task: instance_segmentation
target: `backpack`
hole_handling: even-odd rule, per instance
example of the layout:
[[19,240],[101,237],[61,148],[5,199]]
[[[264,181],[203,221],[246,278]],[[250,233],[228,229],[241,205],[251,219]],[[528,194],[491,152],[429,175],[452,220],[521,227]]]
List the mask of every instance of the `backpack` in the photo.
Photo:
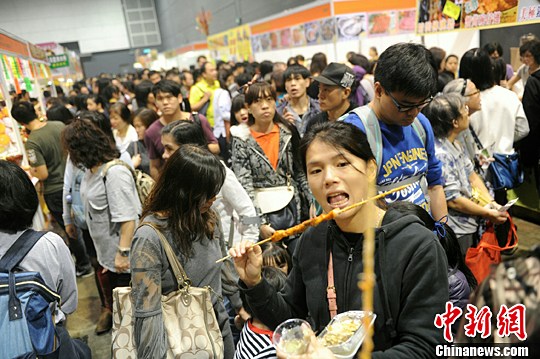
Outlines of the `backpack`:
[[84,229],[88,229],[86,222],[85,213],[85,207],[81,197],[80,190],[81,183],[85,173],[80,168],[74,167],[74,171],[72,177],[72,182],[70,191],[71,197],[71,208],[73,216],[74,224],[79,228]]
[[155,183],[151,176],[139,170],[134,170],[126,163],[119,159],[115,159],[108,162],[104,167],[102,171],[103,180],[106,181],[106,176],[109,169],[113,166],[117,165],[121,165],[128,169],[132,174],[135,184],[139,199],[143,206],[145,202]]
[[[362,122],[364,126],[367,139],[376,161],[378,168],[377,174],[379,173],[382,165],[383,155],[383,143],[379,121],[374,113],[368,105],[359,107],[342,116],[339,120],[344,120],[351,112],[356,114]],[[427,181],[425,173],[423,173],[406,179],[402,181],[381,186],[377,185],[377,190],[380,192],[385,192],[406,184],[411,184],[419,181],[425,197],[428,198],[427,187]],[[412,125],[411,125],[416,133],[420,137],[425,148],[426,144],[426,131],[416,116]]]
[[38,241],[47,232],[37,232],[30,229],[22,234],[8,250],[0,260],[0,358],[34,358],[38,356],[45,356],[54,352],[58,349],[59,339],[56,333],[56,329],[52,311],[56,304],[60,305],[61,297],[53,290],[48,287],[38,272],[16,272],[16,268]]

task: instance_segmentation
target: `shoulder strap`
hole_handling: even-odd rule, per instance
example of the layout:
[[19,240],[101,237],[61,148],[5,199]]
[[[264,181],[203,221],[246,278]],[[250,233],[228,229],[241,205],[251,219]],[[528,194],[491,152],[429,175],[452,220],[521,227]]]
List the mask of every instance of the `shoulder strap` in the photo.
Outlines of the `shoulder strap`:
[[29,229],[19,236],[19,237],[8,250],[0,260],[0,272],[10,272],[22,261],[37,242],[46,232],[39,232]]
[[379,172],[382,165],[382,157],[383,153],[382,144],[382,137],[379,123],[377,118],[374,113],[368,105],[363,106],[355,108],[351,112],[355,113],[359,118],[362,122],[364,126],[367,139],[371,149],[375,157],[377,163],[378,169],[377,173]]
[[180,287],[183,288],[190,288],[191,282],[174,252],[172,248],[160,230],[153,223],[149,222],[144,222],[139,225],[140,228],[145,225],[150,227],[157,233],[160,240],[162,246],[165,251],[167,258],[172,269],[174,275],[177,280]]
[[[116,165],[120,165],[128,169],[132,176],[136,187],[137,185],[137,176],[135,171],[126,163],[120,159],[113,159],[105,164],[101,172],[101,174],[103,178],[104,183],[106,183],[106,176],[110,168]],[[106,185],[105,188],[106,190]]]
[[332,252],[330,250],[330,254],[329,258],[327,275],[328,279],[328,285],[326,289],[330,315],[330,320],[336,316],[338,308],[337,307],[337,301],[336,290],[334,281],[333,260]]
[[470,124],[469,127],[471,134],[472,135],[477,146],[479,150],[485,149],[484,148],[482,144],[474,130],[472,126]]
[[419,117],[415,117],[412,126],[414,130],[420,138],[421,139],[424,146],[425,147],[427,142],[426,139],[426,132],[424,126],[423,126],[418,118]]
[[191,113],[194,124],[195,123],[201,127],[202,129],[202,123],[200,119],[200,114],[197,112],[195,111]]

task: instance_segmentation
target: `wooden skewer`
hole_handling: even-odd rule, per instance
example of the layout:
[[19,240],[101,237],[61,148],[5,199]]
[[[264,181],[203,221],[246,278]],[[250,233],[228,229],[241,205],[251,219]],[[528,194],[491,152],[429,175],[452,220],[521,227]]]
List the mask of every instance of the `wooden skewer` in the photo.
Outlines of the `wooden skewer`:
[[[305,221],[300,224],[285,230],[276,230],[272,236],[256,243],[253,245],[260,245],[272,241],[277,242],[292,235],[304,232],[309,226],[315,226],[321,223],[321,222],[333,219],[340,214],[361,206],[370,201],[374,201],[384,197],[390,194],[407,188],[411,184],[406,184],[382,193],[357,203],[353,204],[342,209],[335,209],[327,214],[322,214],[314,218]],[[232,257],[229,255],[216,261],[216,263],[220,263]]]

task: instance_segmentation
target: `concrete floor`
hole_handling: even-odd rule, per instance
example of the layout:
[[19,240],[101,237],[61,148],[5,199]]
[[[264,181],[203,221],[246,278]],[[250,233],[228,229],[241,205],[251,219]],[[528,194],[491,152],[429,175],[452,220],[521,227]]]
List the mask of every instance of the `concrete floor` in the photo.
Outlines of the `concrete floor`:
[[[94,332],[95,326],[101,310],[100,305],[100,301],[93,276],[86,278],[78,278],[77,280],[79,291],[79,301],[77,311],[71,315],[68,320],[67,327],[73,337],[82,337],[87,336],[89,345],[92,350],[94,359],[107,359],[111,358],[111,332],[98,336]],[[519,244],[520,250],[527,249],[536,244],[540,244],[540,226],[526,221],[515,218],[514,221],[518,228]]]

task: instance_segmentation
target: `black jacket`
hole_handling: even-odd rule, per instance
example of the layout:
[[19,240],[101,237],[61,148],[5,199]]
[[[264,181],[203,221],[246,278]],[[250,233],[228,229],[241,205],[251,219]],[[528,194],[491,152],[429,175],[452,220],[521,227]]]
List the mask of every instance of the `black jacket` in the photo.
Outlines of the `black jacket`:
[[528,122],[530,130],[529,134],[522,140],[521,140],[519,145],[521,158],[523,165],[528,167],[537,165],[540,158],[540,146],[538,140],[540,136],[540,70],[538,70],[529,76],[522,99],[523,106]]
[[[377,282],[374,292],[374,310],[377,315],[374,338],[375,351],[386,351],[374,353],[373,358],[435,358],[435,346],[443,342],[442,331],[434,326],[435,314],[443,313],[448,297],[447,260],[443,249],[433,233],[426,229],[417,217],[410,215],[404,216],[391,208],[385,215],[382,226],[376,233],[376,266]],[[337,292],[338,313],[362,308],[361,294],[357,286],[358,276],[363,271],[362,256],[362,235],[355,241],[349,241],[332,220],[307,230],[300,239],[293,257],[293,267],[284,289],[278,294],[265,280],[249,290],[241,281],[240,286],[244,290],[256,317],[272,329],[289,318],[307,318],[309,313],[314,323],[316,332],[322,330],[330,320],[326,291],[327,283],[327,267],[330,247],[333,255],[335,285]],[[389,315],[385,315],[382,297],[386,297]],[[397,335],[391,339],[392,329]],[[381,295],[382,286],[387,295]],[[384,270],[380,271],[381,258]],[[380,252],[381,243],[385,250]],[[390,327],[384,328],[387,321]]]

